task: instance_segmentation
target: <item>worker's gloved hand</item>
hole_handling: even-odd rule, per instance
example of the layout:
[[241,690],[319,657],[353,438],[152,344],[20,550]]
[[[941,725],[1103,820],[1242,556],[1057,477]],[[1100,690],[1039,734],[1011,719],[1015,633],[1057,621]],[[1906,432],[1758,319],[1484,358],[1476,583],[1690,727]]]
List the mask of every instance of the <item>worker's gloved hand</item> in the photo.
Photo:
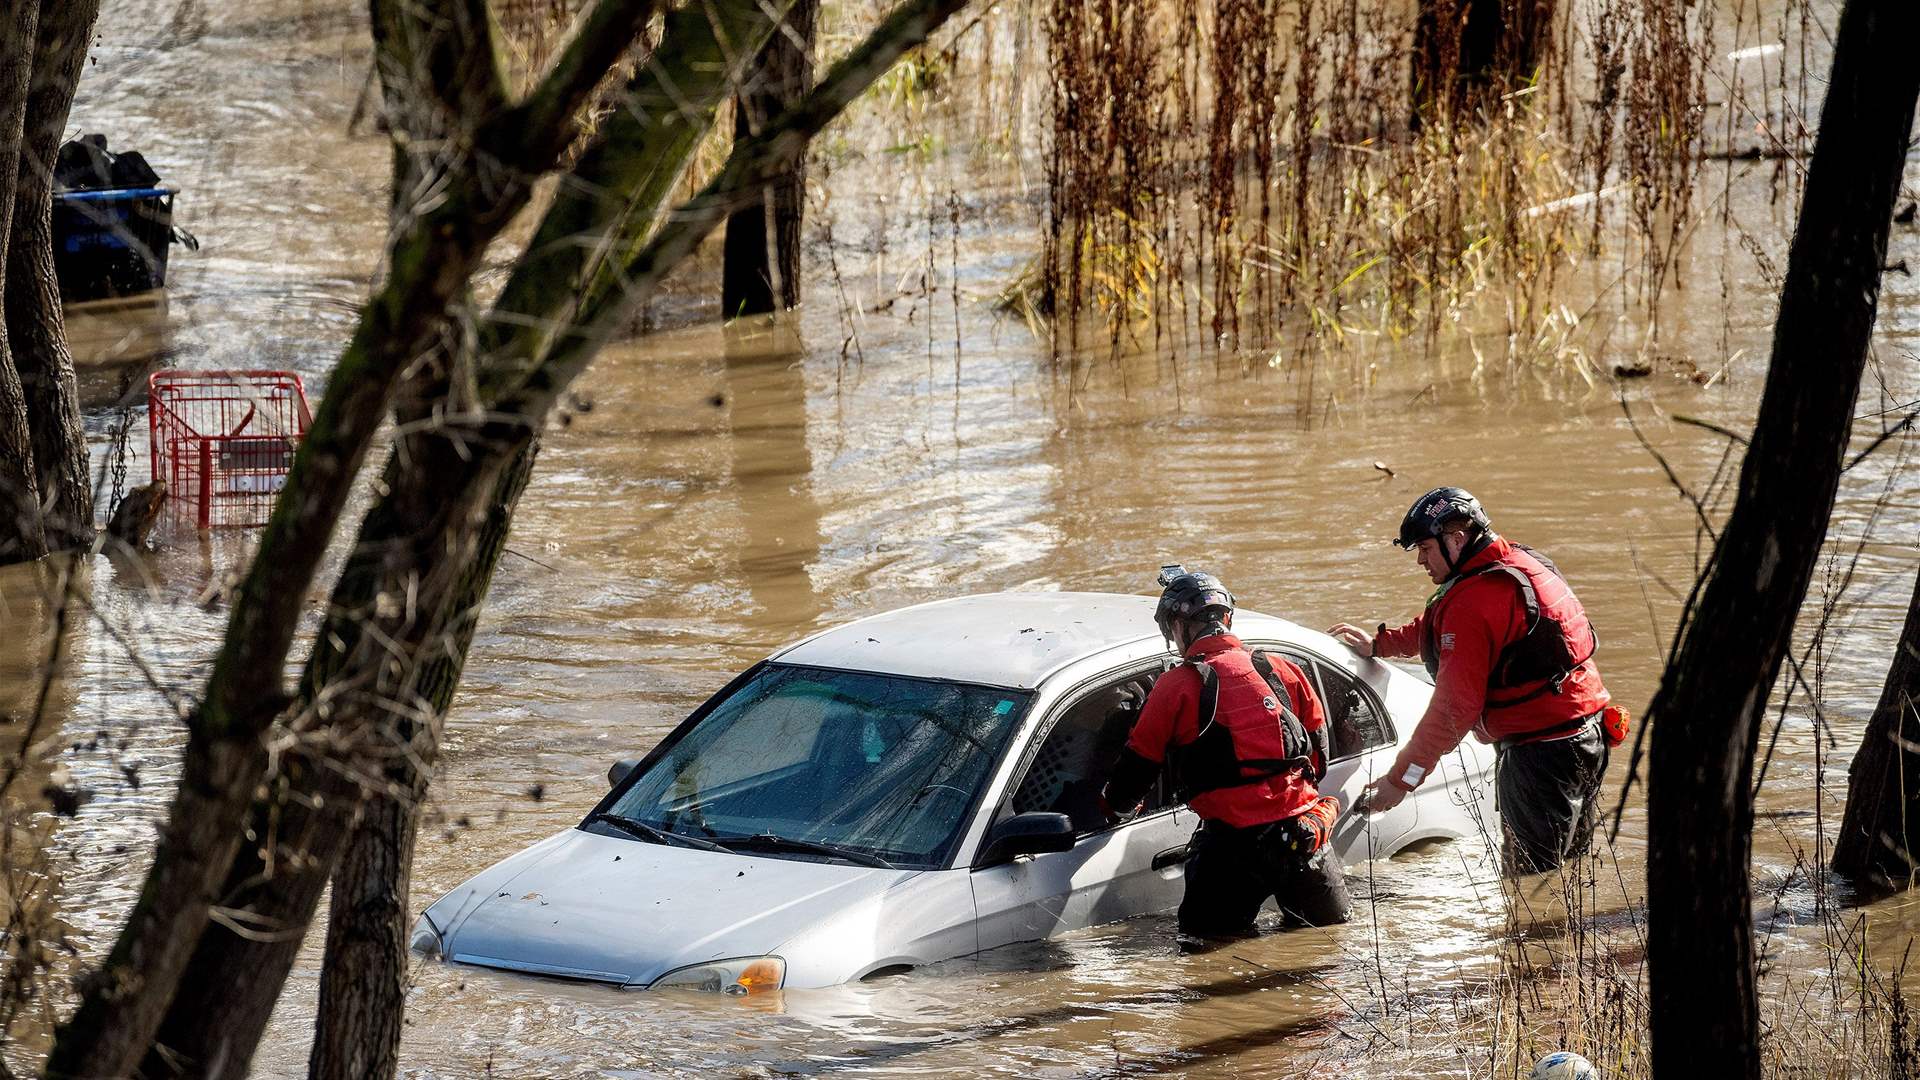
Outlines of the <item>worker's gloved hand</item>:
[[1367,786],[1353,807],[1357,812],[1370,813],[1381,813],[1394,809],[1410,791],[1388,780],[1381,780]]
[[1329,842],[1333,823],[1339,813],[1339,802],[1331,796],[1321,796],[1305,810],[1293,817],[1278,823],[1275,827],[1281,848],[1288,854],[1304,862],[1310,859]]
[[1324,795],[1317,798],[1313,804],[1295,819],[1311,832],[1315,851],[1329,843],[1335,821],[1338,817],[1340,809],[1339,801],[1333,796]]
[[1310,859],[1317,847],[1311,827],[1302,823],[1299,817],[1284,819],[1272,826],[1272,836],[1275,846],[1285,858],[1303,863]]

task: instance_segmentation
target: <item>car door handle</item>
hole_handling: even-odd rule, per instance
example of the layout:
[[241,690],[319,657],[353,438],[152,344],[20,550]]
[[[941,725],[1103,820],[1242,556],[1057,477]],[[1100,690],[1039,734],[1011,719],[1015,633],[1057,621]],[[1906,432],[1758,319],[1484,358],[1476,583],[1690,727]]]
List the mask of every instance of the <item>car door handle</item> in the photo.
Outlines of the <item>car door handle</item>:
[[1177,847],[1166,849],[1156,854],[1151,861],[1150,866],[1153,871],[1158,871],[1174,865],[1185,863],[1190,857],[1190,847],[1184,844]]

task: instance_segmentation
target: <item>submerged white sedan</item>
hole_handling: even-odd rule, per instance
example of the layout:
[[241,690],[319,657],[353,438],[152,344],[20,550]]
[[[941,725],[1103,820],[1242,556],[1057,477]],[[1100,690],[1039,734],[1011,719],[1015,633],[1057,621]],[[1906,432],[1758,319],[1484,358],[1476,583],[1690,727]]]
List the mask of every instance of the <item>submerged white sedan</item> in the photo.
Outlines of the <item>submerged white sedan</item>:
[[[431,906],[415,924],[413,947],[458,962],[633,988],[683,987],[740,993],[837,984],[1178,906],[1194,814],[1176,801],[1164,779],[1135,818],[1109,822],[1096,797],[1153,681],[1176,661],[1154,627],[1154,597],[1052,592],[981,595],[936,602],[865,618],[797,642],[736,678],[639,760],[614,765],[611,791],[580,824],[493,865]],[[1247,643],[1299,662],[1316,684],[1331,720],[1333,760],[1323,786],[1350,807],[1365,783],[1387,768],[1425,706],[1432,687],[1416,672],[1358,656],[1326,635],[1242,609],[1234,630]],[[1471,740],[1444,758],[1436,776],[1387,814],[1345,815],[1333,834],[1336,853],[1349,863],[1390,854],[1420,840],[1470,835],[1487,816],[1493,752]]]

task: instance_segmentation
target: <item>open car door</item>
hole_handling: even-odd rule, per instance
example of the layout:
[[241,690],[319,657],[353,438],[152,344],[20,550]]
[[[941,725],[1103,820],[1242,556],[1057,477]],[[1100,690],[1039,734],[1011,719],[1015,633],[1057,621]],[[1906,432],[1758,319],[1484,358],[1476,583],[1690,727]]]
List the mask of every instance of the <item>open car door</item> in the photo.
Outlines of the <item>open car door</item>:
[[996,821],[1036,810],[1064,813],[1074,822],[1077,838],[1072,850],[1023,856],[995,865],[976,866],[971,875],[981,950],[1020,941],[1039,940],[1076,929],[1176,907],[1183,893],[1186,844],[1199,818],[1173,801],[1164,778],[1149,795],[1138,817],[1110,825],[1098,810],[1098,795],[1161,666],[1105,677],[1063,700],[1043,727],[1012,791],[995,815]]
[[[1256,642],[1249,646],[1285,657],[1305,670],[1325,709],[1330,730],[1331,761],[1320,789],[1339,798],[1343,809],[1333,834],[1334,851],[1344,862],[1355,863],[1391,855],[1418,831],[1420,799],[1407,798],[1385,814],[1356,815],[1351,811],[1364,787],[1387,773],[1399,749],[1391,717],[1383,705],[1388,674],[1376,664],[1364,670],[1356,658],[1346,657],[1346,664],[1290,645]],[[1371,686],[1366,678],[1370,672],[1381,685]]]

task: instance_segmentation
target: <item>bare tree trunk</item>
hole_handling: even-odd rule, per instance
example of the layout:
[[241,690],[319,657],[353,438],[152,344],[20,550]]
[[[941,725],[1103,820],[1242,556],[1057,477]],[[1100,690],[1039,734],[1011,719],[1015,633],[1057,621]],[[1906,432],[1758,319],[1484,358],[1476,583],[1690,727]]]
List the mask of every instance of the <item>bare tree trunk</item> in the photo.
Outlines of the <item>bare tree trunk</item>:
[[1914,749],[1920,746],[1920,585],[1918,581],[1881,696],[1850,767],[1847,801],[1832,860],[1834,872],[1850,878],[1868,893],[1911,887],[1919,866],[1914,853],[1920,850],[1920,753]]
[[[793,309],[801,303],[801,249],[806,193],[806,154],[802,154],[768,187],[767,200],[772,223],[782,308]],[[766,51],[771,67],[781,75],[780,100],[782,109],[797,100],[814,85],[812,51],[816,36],[819,0],[796,0],[789,9],[786,27],[777,33]]]
[[[240,595],[202,704],[192,720],[185,759],[188,776],[217,762],[243,762],[200,789],[183,778],[170,811],[168,829],[192,833],[196,841],[162,845],[143,891],[101,975],[57,1037],[50,1075],[118,1075],[131,1069],[146,1053],[185,975],[235,853],[255,790],[266,776],[262,737],[288,700],[280,675],[315,570],[403,367],[431,351],[437,317],[473,270],[487,237],[473,235],[471,174],[449,178],[447,201],[415,222],[396,242],[395,277],[372,303],[309,429]],[[440,228],[442,212],[461,218],[461,227]]]
[[513,511],[532,473],[538,443],[527,443],[515,456],[496,484],[463,575],[442,618],[449,638],[444,650],[429,658],[415,685],[420,710],[416,717],[395,717],[393,737],[396,743],[384,776],[387,786],[372,798],[334,877],[315,1037],[309,1067],[310,1077],[349,1080],[396,1075],[404,1009],[408,952],[410,867],[419,829],[419,809],[427,791],[440,742],[440,727],[451,703],[472,639],[474,628],[511,527]]
[[396,1076],[405,1009],[410,868],[418,833],[417,800],[425,795],[428,777],[421,776],[404,797],[376,797],[352,832],[350,846],[333,877],[326,952],[309,1066],[310,1080],[332,1077],[355,1080]]
[[1920,28],[1920,8],[1906,0],[1849,0],[1839,20],[1831,77],[1786,272],[1767,382],[1733,506],[1650,708],[1648,907],[1653,1063],[1658,1076],[1760,1077],[1750,893],[1753,759],[1761,720],[1825,535],[1852,426],[1852,414],[1872,330],[1888,233],[1920,87],[1920,68],[1906,55]]
[[[803,154],[765,190],[764,197],[738,209],[728,219],[724,238],[723,315],[728,318],[774,311],[775,268],[770,261],[770,249],[776,257],[780,307],[788,310],[799,306],[801,291],[801,245],[804,210],[806,162]],[[783,23],[766,43],[754,68],[754,82],[736,98],[736,140],[750,136],[807,92],[813,84],[812,52],[819,0],[794,0]],[[771,224],[772,244],[767,240]]]
[[4,314],[9,342],[23,388],[34,454],[37,486],[45,504],[44,525],[48,546],[59,549],[85,546],[93,541],[93,513],[87,449],[52,253],[52,171],[99,7],[98,0],[61,0],[45,7],[37,31],[37,53],[27,104],[4,279]]
[[[906,50],[923,41],[966,0],[922,0],[901,5],[861,47],[837,65],[815,100],[806,101],[763,146],[736,146],[736,154],[701,194],[674,213],[648,244],[616,269],[620,292],[591,295],[548,355],[520,391],[491,406],[493,414],[518,415],[530,426],[543,415],[610,325],[626,317],[613,304],[616,295],[631,309],[657,288],[665,270],[687,256],[732,207],[757,201],[759,191],[803,154],[808,140]],[[315,1077],[391,1076],[404,1002],[407,877],[417,821],[417,800],[399,799],[391,811],[369,816],[355,836],[355,850],[336,879],[321,1014],[309,1073]],[[472,554],[472,606],[475,610],[503,548],[511,511],[533,463],[530,447],[502,473],[492,497],[485,538]],[[470,642],[473,611],[463,599],[455,642],[415,687],[431,703],[423,715],[441,717]],[[466,503],[483,473],[428,469],[443,497]],[[433,726],[410,732],[413,757],[431,764],[439,733]],[[512,450],[511,443],[481,438],[474,443],[496,454]],[[407,781],[425,785],[420,774],[402,774]],[[409,536],[433,535],[425,525]]]
[[[142,1067],[150,1075],[242,1076],[297,953],[299,941],[351,836],[353,817],[371,794],[341,768],[296,756],[266,798],[250,810],[251,831],[259,840],[232,853],[220,903],[245,924],[206,926]],[[382,475],[386,495],[369,511],[329,602],[329,616],[303,675],[295,712],[322,711],[317,722],[357,745],[318,749],[349,758],[365,750],[377,774],[398,744],[390,708],[354,702],[360,682],[383,667],[384,657],[355,654],[387,575],[472,563],[433,545],[471,541],[472,530],[454,510],[456,502],[479,514],[489,491],[475,470],[501,464],[483,440],[464,455],[451,442],[480,436],[449,427],[410,438],[392,452]],[[590,150],[580,167],[589,169],[609,157],[630,165],[655,203],[638,206],[651,217],[695,147],[731,77],[721,42],[766,34],[768,24],[758,4],[740,2],[711,13],[697,9],[675,13],[660,46],[669,53],[637,73],[629,97],[655,111],[648,122],[623,109],[601,132],[630,137],[641,146]],[[522,276],[527,263],[572,254],[578,245],[544,242],[548,221],[500,299],[509,309],[564,319],[526,298],[548,288],[555,275]],[[402,72],[382,75],[390,115],[412,125],[442,122],[415,100]],[[623,175],[617,170],[580,185],[596,210]],[[382,630],[414,655],[430,621]],[[406,219],[407,169],[396,166],[396,219]],[[453,408],[444,396],[413,386],[407,394]],[[502,362],[515,351],[497,347],[482,355]],[[516,322],[525,332],[538,332],[530,317]],[[419,423],[427,411],[423,405],[406,418]],[[567,140],[548,137],[556,156]]]
[[[498,458],[463,454],[445,434],[416,434],[390,456],[382,479],[386,494],[369,512],[330,603],[330,614],[301,683],[301,711],[310,715],[321,742],[289,763],[267,798],[255,806],[250,817],[257,842],[235,853],[222,903],[241,924],[208,927],[141,1069],[145,1077],[243,1078],[329,878],[353,842],[396,801],[411,809],[418,798],[408,766],[417,754],[431,759],[438,732],[418,729],[395,700],[444,712],[471,636],[471,621],[498,556],[469,522],[483,506]],[[363,982],[344,994],[335,986],[330,999],[369,1023],[374,1017],[356,997],[368,993],[383,1003],[398,1002]],[[379,604],[378,597],[398,591],[415,597],[414,615]],[[499,519],[497,542],[504,545],[506,512],[495,508],[489,520]],[[336,923],[353,902],[336,894],[333,910]],[[323,1028],[330,1009],[328,983],[323,981],[321,1016]],[[494,496],[518,498],[519,487],[502,487]],[[380,777],[379,785],[363,787],[362,776]]]
[[[83,997],[81,1009],[61,1028],[44,1070],[49,1079],[126,1075],[146,1047],[198,933],[182,937],[177,928],[190,917],[201,925],[216,897],[203,871],[207,862],[224,867],[241,840],[233,821],[242,820],[255,787],[266,768],[266,751],[256,740],[209,740],[184,758],[179,785],[156,849],[154,866],[106,965],[78,985]],[[266,717],[257,721],[263,728],[278,707],[269,701]]]
[[[262,739],[289,700],[281,674],[313,579],[372,439],[390,407],[403,370],[439,348],[446,310],[465,291],[484,248],[528,198],[530,175],[501,167],[509,142],[516,153],[543,153],[556,133],[521,131],[521,117],[497,115],[504,86],[474,86],[495,58],[479,0],[444,0],[437,5],[375,3],[376,45],[386,75],[404,79],[423,103],[435,92],[464,95],[443,109],[471,126],[471,138],[399,144],[395,157],[419,155],[419,166],[395,167],[396,175],[431,179],[416,193],[428,200],[403,199],[388,244],[388,279],[368,304],[309,428],[247,574],[233,600],[233,613],[191,727],[180,781],[153,868],[106,963],[83,988],[80,1005],[58,1032],[46,1067],[48,1076],[120,1076],[147,1056],[212,916],[268,764]],[[481,147],[473,156],[439,156],[442,145]],[[434,78],[434,73],[458,69],[464,81]]]
[[[283,755],[268,795],[250,808],[247,832],[252,839],[233,850],[228,876],[216,897],[227,918],[206,928],[199,938],[177,989],[138,1072],[146,1080],[191,1076],[197,1080],[246,1076],[255,1046],[265,1028],[324,887],[326,873],[351,830],[361,796],[358,784],[309,750]],[[209,981],[202,974],[232,966],[237,959],[259,974],[239,983]]]
[[[223,882],[231,882],[250,797],[265,777],[263,735],[289,701],[279,688],[294,623],[349,479],[400,375],[396,360],[454,359],[437,335],[467,285],[485,244],[526,200],[525,174],[488,172],[483,185],[463,158],[435,167],[429,207],[397,215],[387,285],[370,301],[299,454],[236,605],[189,740],[183,775],[157,861],[107,963],[83,991],[80,1008],[60,1030],[46,1070],[50,1077],[126,1075],[138,1061],[178,1052],[191,1076],[243,1074],[258,1032],[191,1046],[153,1046],[164,1014],[169,1031],[204,1030],[233,1002],[248,1001],[249,1017],[268,1007],[287,974],[282,952],[250,950],[250,933],[202,950]],[[499,553],[472,542],[497,481],[598,346],[733,209],[790,164],[812,138],[907,50],[925,41],[966,0],[905,0],[764,138],[740,146],[698,196],[662,220],[612,223],[598,207],[571,206],[616,243],[605,265],[582,268],[590,277],[556,327],[525,321],[506,349],[482,351],[479,370],[457,373],[482,389],[475,407],[412,439],[424,453],[389,464],[410,482],[390,489],[366,520],[349,568],[372,566],[378,574],[344,573],[334,596],[364,597],[365,605],[336,603],[317,642],[303,694],[313,705],[287,722],[329,754],[328,775],[360,764],[370,752],[417,746],[374,728],[395,713],[392,702],[418,702],[443,678],[450,694],[469,631],[441,618],[463,575],[490,574]],[[589,28],[627,27],[616,41],[607,32],[574,34],[554,70],[586,76],[551,93],[546,86],[472,135],[481,158],[543,171],[570,141],[571,119],[601,73],[640,31],[651,8],[608,0],[584,15]],[[610,168],[593,191],[639,192],[673,182],[655,141],[582,158]],[[267,927],[276,934],[296,934],[311,916],[293,889],[332,871],[317,836],[310,857],[254,879],[289,916]],[[464,15],[414,3],[376,8],[376,27],[396,11],[438,30],[485,25],[481,0],[442,0],[466,6]],[[363,631],[369,614],[382,622],[348,655],[328,631],[344,618]],[[367,586],[397,580],[418,603],[417,616]],[[648,119],[674,147],[687,135],[677,113]],[[376,32],[382,54],[421,50],[404,36]],[[429,41],[430,67],[473,67]],[[549,215],[520,267],[549,255],[538,238],[556,224]],[[196,1030],[179,1013],[215,994]],[[530,288],[535,303],[572,286],[541,282]],[[285,832],[297,804],[267,802]],[[229,927],[253,916],[223,907],[216,913]],[[744,2],[707,9],[752,13],[762,5]],[[402,510],[392,499],[402,490],[421,493]]]
[[[769,256],[767,202],[764,196],[734,211],[727,221],[723,238],[722,317],[729,319],[769,313],[774,309],[772,274]],[[736,110],[737,137],[748,137],[745,105]]]
[[[25,393],[4,326],[0,321],[0,564],[28,561],[45,555],[49,550],[42,523],[41,498]],[[19,177],[17,170],[36,45],[40,0],[19,0],[0,13],[0,240],[9,237]]]

